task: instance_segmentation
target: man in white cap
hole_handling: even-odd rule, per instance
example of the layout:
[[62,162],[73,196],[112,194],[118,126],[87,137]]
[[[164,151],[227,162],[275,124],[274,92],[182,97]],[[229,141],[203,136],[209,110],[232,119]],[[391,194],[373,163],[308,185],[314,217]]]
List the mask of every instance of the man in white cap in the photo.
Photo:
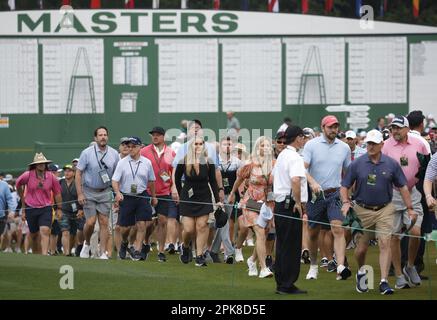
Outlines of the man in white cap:
[[352,130],[350,130],[345,133],[345,141],[349,146],[351,150],[351,161],[352,161],[366,153],[366,150],[357,145],[358,139],[356,133]]
[[[62,206],[61,187],[57,179],[52,173],[48,171],[48,164],[53,162],[51,160],[47,160],[42,153],[36,153],[33,162],[29,164],[29,169],[20,176],[16,181],[16,185],[22,204],[22,220],[26,219],[29,227],[30,235],[33,241],[33,253],[38,252],[37,240],[39,234],[41,238],[41,252],[44,256],[48,254],[50,230],[52,223],[52,194],[57,204],[57,217],[59,220],[62,216]],[[26,186],[26,194],[23,193]]]
[[[391,203],[393,194],[393,186],[398,188],[404,204],[408,207],[412,206],[406,178],[399,164],[393,159],[381,153],[384,144],[382,133],[375,129],[369,132],[365,140],[367,144],[367,154],[353,161],[342,181],[341,193],[342,205],[342,212],[345,217],[352,205],[364,229],[375,228],[380,250],[381,281],[379,287],[380,293],[385,295],[394,293],[388,283],[388,272],[390,264],[390,244],[394,218],[395,206]],[[373,236],[369,231],[362,234],[358,234],[355,255],[359,268],[356,278],[356,290],[360,293],[368,292],[366,271],[364,267],[369,241]],[[355,184],[355,190],[353,195],[354,203],[349,198],[349,190]]]
[[392,261],[395,269],[396,279],[396,286],[398,289],[417,286],[421,284],[421,280],[414,265],[415,260],[418,252],[420,242],[421,226],[423,219],[423,209],[421,203],[421,195],[415,186],[418,181],[416,175],[421,165],[417,156],[417,152],[423,155],[429,154],[421,140],[408,134],[410,130],[408,119],[403,116],[396,116],[389,126],[392,133],[392,137],[385,141],[382,152],[399,163],[407,179],[407,184],[412,200],[410,205],[405,205],[401,198],[401,193],[398,188],[394,188],[393,193],[393,203],[396,209],[393,233],[403,233],[404,229],[408,230],[410,235],[415,236],[409,239],[408,262],[402,270],[401,267],[401,255],[400,244],[401,236],[394,236],[391,241]]
[[389,126],[395,117],[395,114],[391,113],[390,113],[385,116],[385,117],[387,121],[387,123]]

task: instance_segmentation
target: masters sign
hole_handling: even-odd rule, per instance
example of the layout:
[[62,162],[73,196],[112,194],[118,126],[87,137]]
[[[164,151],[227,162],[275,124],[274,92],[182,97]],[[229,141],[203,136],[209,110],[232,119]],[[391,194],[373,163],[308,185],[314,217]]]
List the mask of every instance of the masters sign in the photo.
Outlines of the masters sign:
[[228,12],[189,12],[180,10],[176,11],[144,11],[138,10],[125,11],[121,10],[104,11],[78,10],[64,13],[58,11],[46,12],[39,11],[35,12],[17,12],[16,18],[17,34],[81,34],[116,34],[125,33],[133,35],[138,34],[194,34],[198,35],[207,34],[222,34],[231,33],[237,30],[238,26],[238,15]]

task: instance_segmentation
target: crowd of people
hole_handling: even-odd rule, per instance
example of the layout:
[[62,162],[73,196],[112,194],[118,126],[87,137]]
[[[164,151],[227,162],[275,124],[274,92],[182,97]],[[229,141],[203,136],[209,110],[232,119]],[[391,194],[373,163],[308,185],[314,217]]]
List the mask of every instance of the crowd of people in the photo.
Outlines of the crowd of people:
[[[429,115],[426,123],[422,111],[412,111],[406,116],[389,115],[378,119],[377,127],[369,132],[341,131],[338,119],[330,114],[321,120],[320,129],[295,126],[287,116],[274,137],[261,136],[254,141],[251,153],[238,139],[240,124],[232,111],[228,113],[228,133],[215,142],[205,140],[201,121],[196,119],[182,123],[186,128],[171,145],[166,144],[166,129],[154,126],[149,132],[151,143],[146,146],[138,136],[122,137],[117,151],[109,145],[109,130],[102,126],[95,129],[94,139],[79,157],[60,168],[41,153],[37,153],[25,172],[15,179],[9,174],[0,174],[0,221],[1,249],[5,252],[19,252],[49,255],[61,254],[83,258],[110,259],[114,251],[119,259],[150,260],[150,251],[156,250],[158,262],[166,263],[168,255],[178,254],[181,263],[187,264],[193,261],[196,267],[205,267],[210,263],[247,263],[248,276],[263,278],[275,277],[277,294],[301,294],[307,291],[295,287],[302,265],[309,264],[306,280],[317,280],[320,268],[334,273],[337,280],[346,280],[352,276],[345,250],[354,248],[358,267],[355,277],[357,292],[367,292],[366,253],[369,245],[379,245],[381,277],[379,288],[382,295],[394,292],[388,281],[390,275],[394,276],[396,290],[420,286],[424,278],[424,235],[432,232],[436,205],[435,183],[437,176],[437,157],[433,156],[437,139],[437,126]],[[254,240],[251,256],[244,258],[242,248]]]

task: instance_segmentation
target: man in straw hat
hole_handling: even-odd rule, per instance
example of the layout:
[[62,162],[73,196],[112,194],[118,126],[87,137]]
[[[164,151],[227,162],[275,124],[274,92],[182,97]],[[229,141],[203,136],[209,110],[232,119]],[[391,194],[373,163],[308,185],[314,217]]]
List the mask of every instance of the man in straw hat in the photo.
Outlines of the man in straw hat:
[[[62,207],[61,188],[57,179],[48,169],[48,164],[53,161],[47,159],[42,153],[36,153],[33,162],[29,164],[28,171],[24,172],[16,181],[16,185],[22,204],[23,211],[22,216],[22,220],[26,219],[28,224],[33,247],[32,249],[34,253],[39,252],[38,248],[37,239],[39,233],[41,238],[41,252],[44,256],[48,254],[50,231],[52,224],[52,194],[57,205],[57,217],[59,220],[62,216]],[[26,192],[23,191],[26,186]]]

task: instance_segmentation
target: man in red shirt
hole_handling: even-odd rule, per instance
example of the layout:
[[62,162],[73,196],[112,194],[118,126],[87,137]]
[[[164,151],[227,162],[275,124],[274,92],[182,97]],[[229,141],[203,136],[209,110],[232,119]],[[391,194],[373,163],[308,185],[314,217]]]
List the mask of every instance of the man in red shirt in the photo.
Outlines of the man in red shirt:
[[141,155],[147,158],[151,161],[156,180],[155,182],[156,194],[159,202],[155,208],[156,212],[159,216],[158,223],[158,239],[159,245],[158,262],[165,262],[166,258],[164,252],[164,248],[167,234],[170,241],[168,249],[172,255],[175,251],[175,246],[177,234],[177,224],[178,212],[176,204],[179,199],[177,191],[172,179],[172,163],[175,156],[175,152],[165,144],[165,130],[161,127],[155,127],[148,133],[151,135],[152,143],[141,150]]

